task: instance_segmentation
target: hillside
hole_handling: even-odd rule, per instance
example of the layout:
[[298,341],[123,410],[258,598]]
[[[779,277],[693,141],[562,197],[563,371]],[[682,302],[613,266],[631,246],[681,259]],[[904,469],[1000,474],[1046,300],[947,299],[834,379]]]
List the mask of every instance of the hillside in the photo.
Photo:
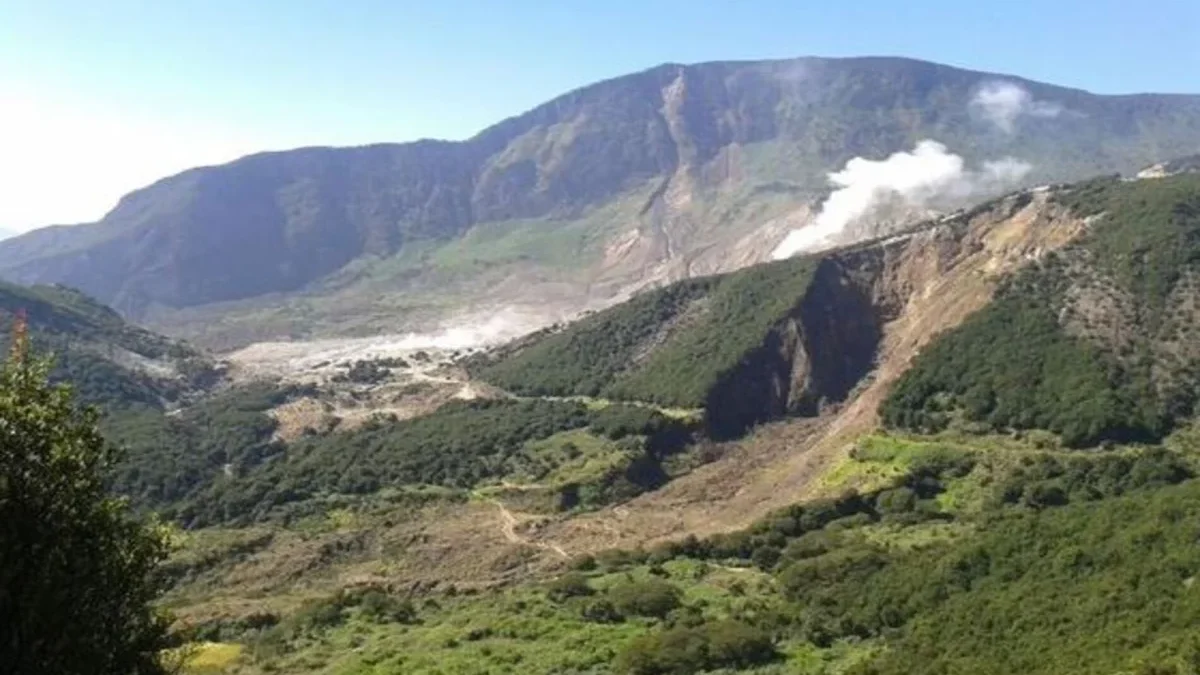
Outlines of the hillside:
[[944,428],[961,420],[995,430],[1037,428],[1053,430],[1071,445],[1090,445],[1102,440],[1156,442],[1195,412],[1200,356],[1197,351],[1197,276],[1200,271],[1200,176],[1192,174],[1127,182],[1105,179],[1079,185],[1058,197],[1073,212],[1095,219],[1087,233],[1072,245],[1032,265],[1008,281],[992,304],[931,346],[902,378],[882,410],[888,424],[930,431]]
[[6,351],[16,316],[24,314],[35,352],[53,355],[52,380],[70,383],[81,401],[109,408],[146,407],[160,409],[196,389],[208,386],[218,377],[212,359],[186,345],[129,324],[117,313],[80,292],[61,286],[22,286],[0,282],[0,344]]
[[[1020,180],[1028,184],[1075,179],[1105,172],[1126,172],[1200,146],[1200,97],[1155,95],[1101,96],[1009,77],[902,59],[878,58],[802,60],[666,65],[581,88],[460,142],[427,141],[348,148],[312,148],[250,156],[227,165],[189,170],[128,195],[98,223],[40,230],[0,243],[0,276],[23,283],[64,283],[84,290],[134,319],[223,348],[262,339],[342,333],[367,334],[428,325],[464,310],[485,312],[498,305],[519,304],[538,310],[544,322],[619,298],[627,291],[657,282],[730,270],[763,260],[788,231],[809,221],[817,202],[828,192],[826,174],[856,157],[880,158],[932,137],[972,166],[1009,157],[1032,167]],[[995,87],[1017,95],[1015,108],[996,107]]]
[[[838,292],[843,279],[837,266],[804,257],[759,266],[724,276],[688,280],[641,294],[626,303],[578,321],[562,331],[531,336],[504,350],[474,359],[474,370],[483,380],[518,394],[540,396],[593,396],[705,411],[706,428],[714,438],[735,438],[753,425],[789,413],[815,414],[822,400],[841,400],[855,381],[869,368],[872,333],[867,317],[858,331],[823,321],[829,311],[852,315],[867,309],[853,295]],[[836,340],[844,352],[836,357],[820,352]]]
[[[1197,264],[1200,229],[1200,178],[1178,161],[1179,175],[1128,181],[1106,178],[1046,191],[1022,193],[923,228],[930,234],[942,229],[961,246],[974,218],[989,217],[1052,219],[1056,213],[1087,224],[1085,232],[1056,251],[1038,250],[1032,263],[1001,279],[993,301],[931,344],[902,376],[881,409],[886,424],[930,433],[965,424],[997,431],[1047,428],[1071,445],[1093,445],[1100,441],[1159,441],[1194,410],[1200,355],[1195,353]],[[797,258],[718,277],[681,282],[584,319],[566,329],[533,336],[476,365],[478,375],[496,385],[526,395],[583,395],[705,409],[710,431],[722,438],[786,413],[816,415],[819,402],[840,403],[874,367],[885,324],[905,309],[889,274],[888,253],[913,246],[903,237],[890,243],[868,245],[816,258]]]

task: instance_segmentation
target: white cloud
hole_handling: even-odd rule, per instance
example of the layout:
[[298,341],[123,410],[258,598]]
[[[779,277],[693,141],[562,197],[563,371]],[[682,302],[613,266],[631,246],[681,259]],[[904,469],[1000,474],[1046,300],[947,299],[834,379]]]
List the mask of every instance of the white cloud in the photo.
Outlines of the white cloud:
[[879,211],[897,202],[916,209],[925,209],[961,203],[972,197],[1005,189],[1018,181],[1032,168],[1030,164],[1010,157],[984,162],[978,170],[967,169],[962,157],[948,151],[945,145],[933,140],[922,140],[909,152],[897,152],[880,161],[859,157],[849,160],[843,169],[829,174],[829,180],[837,189],[826,199],[812,224],[789,233],[772,254],[775,259],[787,258],[800,253],[811,253],[850,243],[855,236],[848,228],[859,220],[879,215]]
[[0,91],[0,228],[25,230],[44,225],[91,221],[100,218],[123,194],[190,167],[225,162],[263,148],[264,144],[215,127],[188,122],[164,122],[133,112],[111,109],[91,101],[72,101],[25,92],[16,92],[4,86]]
[[1028,90],[1018,84],[1006,81],[992,81],[984,84],[975,94],[970,103],[972,109],[1006,133],[1012,133],[1015,129],[1018,119],[1022,116],[1049,118],[1057,117],[1064,111],[1063,105],[1054,102],[1036,100]]

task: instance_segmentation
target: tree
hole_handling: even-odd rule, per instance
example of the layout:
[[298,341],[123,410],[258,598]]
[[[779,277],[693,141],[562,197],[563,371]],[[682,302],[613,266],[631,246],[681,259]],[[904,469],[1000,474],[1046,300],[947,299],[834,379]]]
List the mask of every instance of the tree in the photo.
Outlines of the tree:
[[585,576],[578,572],[569,572],[550,582],[547,586],[547,597],[556,602],[563,602],[570,598],[590,596],[594,593]]
[[136,520],[123,502],[110,496],[104,484],[105,473],[116,459],[115,450],[98,435],[96,411],[76,408],[69,388],[48,385],[48,361],[28,358],[24,325],[18,320],[10,356],[0,371],[0,660],[8,674],[47,673],[143,675],[165,672],[159,655],[168,642],[167,620],[150,605],[162,589],[154,570],[169,551],[164,531]]
[[681,604],[680,590],[668,582],[658,579],[649,579],[644,581],[630,582],[611,587],[608,592],[609,598],[618,612],[624,615],[650,617],[662,619]]

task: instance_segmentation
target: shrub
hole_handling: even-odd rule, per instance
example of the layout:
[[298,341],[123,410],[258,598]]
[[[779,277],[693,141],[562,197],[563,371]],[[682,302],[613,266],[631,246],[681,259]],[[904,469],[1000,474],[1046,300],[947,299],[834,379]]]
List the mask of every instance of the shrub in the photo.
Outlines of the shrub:
[[672,584],[656,578],[643,581],[629,582],[615,586],[608,591],[608,596],[616,609],[622,614],[663,619],[681,604],[681,595],[679,589]]
[[623,620],[624,618],[611,601],[604,599],[594,599],[583,602],[580,611],[581,615],[585,620],[597,623],[617,623]]
[[594,590],[590,587],[585,576],[578,572],[569,572],[550,582],[547,586],[547,597],[556,602],[562,602],[570,598],[579,597],[585,597],[594,594]]
[[416,609],[410,600],[397,598],[379,590],[372,589],[363,594],[359,603],[363,616],[377,623],[387,623],[391,622],[404,623],[410,623],[416,618]]
[[620,671],[637,675],[680,675],[721,668],[742,669],[765,664],[777,658],[778,653],[770,636],[762,631],[739,621],[725,620],[692,627],[677,627],[650,634],[634,641],[618,656],[617,665]]

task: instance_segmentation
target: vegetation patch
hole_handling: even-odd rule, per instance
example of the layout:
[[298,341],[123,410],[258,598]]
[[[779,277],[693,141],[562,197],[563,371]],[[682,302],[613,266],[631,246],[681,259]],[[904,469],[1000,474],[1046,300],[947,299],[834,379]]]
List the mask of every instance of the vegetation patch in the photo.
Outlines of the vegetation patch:
[[763,345],[770,330],[796,311],[808,288],[817,263],[810,259],[792,259],[754,267],[724,276],[688,280],[641,294],[628,302],[586,318],[562,330],[548,332],[497,358],[478,357],[471,366],[481,378],[518,394],[536,396],[598,396],[689,409],[703,408],[712,389],[748,355]]
[[552,502],[558,509],[598,505],[630,497],[663,484],[669,478],[663,462],[686,449],[692,441],[694,422],[668,417],[650,408],[619,404],[592,407],[575,401],[535,400],[457,401],[424,416],[401,421],[378,420],[352,431],[305,437],[288,444],[274,438],[276,423],[266,412],[303,390],[260,386],[232,390],[169,417],[148,409],[111,415],[105,423],[107,435],[128,447],[128,454],[113,474],[114,489],[190,528],[224,523],[244,525],[273,517],[295,518],[325,512],[328,499],[341,495],[364,497],[391,490],[436,486],[462,491],[490,485],[540,488],[559,494]]

